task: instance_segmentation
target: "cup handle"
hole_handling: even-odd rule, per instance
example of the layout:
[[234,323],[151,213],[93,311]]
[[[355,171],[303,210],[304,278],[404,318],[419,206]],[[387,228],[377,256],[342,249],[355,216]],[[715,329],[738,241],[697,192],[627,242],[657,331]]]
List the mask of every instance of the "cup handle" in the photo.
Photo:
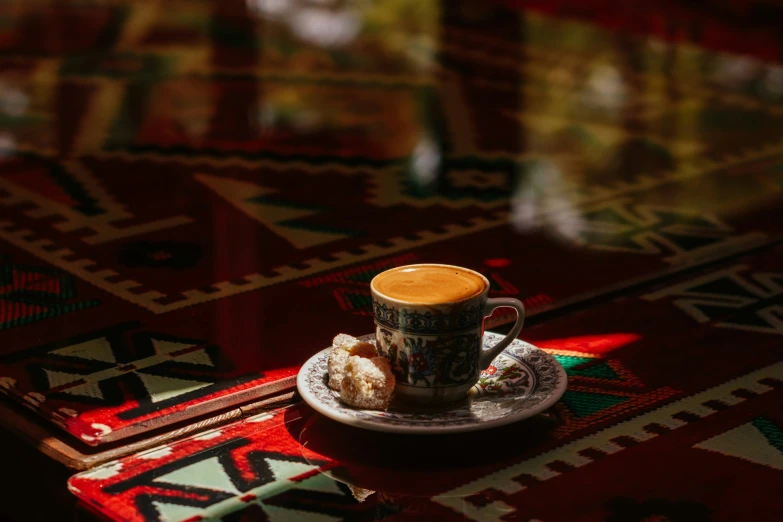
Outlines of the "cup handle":
[[499,342],[491,349],[482,350],[479,360],[479,366],[480,370],[486,369],[491,363],[517,336],[520,332],[524,324],[525,316],[525,309],[523,304],[520,300],[512,298],[491,298],[484,304],[483,316],[488,317],[496,308],[505,307],[514,308],[517,312],[518,316],[516,322],[510,332]]

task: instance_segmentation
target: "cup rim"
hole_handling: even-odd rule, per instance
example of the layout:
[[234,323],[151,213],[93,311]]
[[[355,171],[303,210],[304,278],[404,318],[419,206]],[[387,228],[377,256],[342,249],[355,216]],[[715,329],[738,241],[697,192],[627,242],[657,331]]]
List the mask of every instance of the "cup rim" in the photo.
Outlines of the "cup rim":
[[[490,287],[490,282],[484,275],[476,271],[462,266],[437,263],[419,263],[415,264],[403,265],[385,270],[373,277],[370,283],[371,293],[393,303],[400,305],[427,306],[435,306],[450,305],[462,303],[479,298],[488,294]],[[483,280],[485,287],[480,293],[457,300],[447,301],[440,303],[424,303],[413,301],[407,301],[393,298],[377,290],[374,283],[378,277],[387,272],[406,268],[417,267],[432,267],[434,266],[448,268],[454,268],[469,272],[479,277]]]

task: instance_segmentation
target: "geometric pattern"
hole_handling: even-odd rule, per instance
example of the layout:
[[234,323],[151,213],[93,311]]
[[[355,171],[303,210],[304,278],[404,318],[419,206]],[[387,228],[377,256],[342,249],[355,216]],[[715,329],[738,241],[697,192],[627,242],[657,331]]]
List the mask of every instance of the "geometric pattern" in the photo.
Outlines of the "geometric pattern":
[[69,490],[81,497],[88,496],[106,506],[115,516],[146,521],[181,521],[193,519],[252,520],[295,520],[330,521],[348,519],[373,507],[359,504],[345,485],[336,482],[318,472],[334,466],[325,461],[305,460],[286,423],[289,414],[296,418],[296,408],[272,414],[260,414],[231,425],[206,432],[163,447],[125,458],[76,475],[69,480]]
[[0,253],[0,330],[29,324],[44,319],[58,316],[62,314],[97,306],[99,302],[94,300],[73,301],[76,294],[75,285],[72,276],[50,268],[26,266],[9,263],[9,257]]
[[47,159],[41,159],[33,155],[28,155],[28,161],[31,166],[26,168],[12,167],[6,170],[0,178],[0,186],[8,195],[0,198],[0,204],[12,207],[21,203],[33,204],[34,208],[25,212],[28,217],[41,220],[57,215],[59,219],[51,226],[59,232],[71,232],[75,230],[90,230],[92,235],[82,235],[81,239],[84,243],[95,244],[181,226],[191,222],[190,218],[183,216],[169,216],[128,226],[117,227],[115,223],[135,218],[103,185],[96,175],[78,161],[70,161],[58,164]]
[[447,228],[419,229],[416,233],[390,239],[364,243],[354,248],[332,252],[328,255],[307,257],[300,262],[281,265],[262,272],[255,271],[193,288],[184,289],[168,294],[156,289],[143,291],[139,282],[131,279],[117,280],[117,272],[110,268],[103,268],[90,258],[72,259],[73,252],[67,248],[53,249],[52,242],[10,222],[0,222],[0,239],[10,243],[35,255],[47,262],[71,273],[114,295],[158,314],[165,313],[198,304],[225,298],[324,272],[331,269],[376,258],[385,255],[415,248],[500,226],[506,222],[506,213],[490,212],[483,216],[468,219]]
[[583,369],[577,369],[573,370],[573,375],[596,378],[598,379],[619,380],[620,378],[618,374],[611,366],[608,362],[600,364]]
[[[204,49],[150,45],[124,46],[104,62],[66,54],[57,73],[87,86],[91,93],[75,141],[94,155],[62,161],[33,147],[19,171],[0,180],[8,196],[0,196],[0,202],[21,215],[0,224],[0,236],[50,263],[144,309],[159,314],[260,289],[487,230],[499,232],[516,218],[504,209],[514,200],[514,188],[535,175],[543,156],[551,156],[548,137],[582,126],[602,139],[614,133],[619,143],[631,132],[605,124],[579,126],[546,120],[524,128],[531,140],[515,139],[524,127],[505,113],[519,111],[517,88],[473,89],[473,76],[483,76],[475,61],[488,54],[503,72],[516,70],[505,55],[527,50],[513,39],[493,52],[456,37],[436,59],[450,81],[445,82],[410,68],[409,56],[396,56],[394,72],[345,63],[325,48],[315,53],[331,65],[324,71],[288,69],[286,64],[245,72],[254,79],[229,80],[216,72]],[[237,211],[227,214],[227,230],[259,230],[248,237],[268,238],[263,258],[270,266],[249,266],[227,274],[209,271],[179,284],[157,286],[157,278],[116,273],[115,258],[107,254],[115,241],[146,233],[186,234],[202,227],[207,208],[224,210],[226,201]],[[587,220],[601,230],[585,229],[589,243],[638,251],[655,244],[647,230],[690,254],[705,252],[692,243],[714,242],[724,248],[728,243],[713,236],[729,232],[710,219],[688,226],[686,211],[671,222],[659,214],[650,222],[644,209],[632,202],[609,233],[623,239],[603,237],[606,220]],[[619,182],[586,180],[582,188],[564,181],[560,198],[578,213],[607,199],[638,194],[680,179],[715,172],[713,165],[688,158],[681,171]],[[232,50],[271,65],[288,48],[297,59],[309,60],[301,42],[277,35],[261,50],[250,46]],[[177,178],[176,188],[195,186],[192,199],[144,214],[143,203],[167,198],[137,189]],[[130,33],[142,39],[156,35],[169,45],[173,35],[200,31],[193,26],[170,31],[156,25],[175,23],[163,13],[154,13]],[[372,231],[360,221],[333,215],[338,207],[327,202],[344,198],[345,206],[375,212],[372,220],[385,225]],[[693,147],[633,135],[634,141],[655,144],[672,162],[693,153]],[[775,151],[765,142],[718,163],[732,164]],[[550,67],[547,42],[544,57],[532,53],[529,73],[538,79]],[[526,92],[537,113],[558,113],[559,103],[540,103],[535,94]],[[422,164],[444,170],[436,184],[421,183]],[[315,116],[314,129],[302,130],[294,120],[299,113]],[[348,292],[337,301],[350,306],[362,299]],[[241,115],[220,111],[241,105],[254,108]],[[302,186],[312,187],[318,201],[303,198]],[[479,101],[490,93],[498,107],[484,107]],[[356,41],[374,41],[382,36],[362,33]],[[519,150],[521,145],[536,146],[541,137],[542,151]],[[208,18],[212,13],[197,7],[191,16]],[[234,45],[219,38],[204,45]],[[496,133],[481,128],[481,122],[490,122]],[[214,197],[200,198],[210,191],[223,200],[217,204]],[[35,220],[38,230],[29,231],[29,219]],[[764,104],[748,112],[766,113]],[[661,129],[660,121],[652,121],[648,128]],[[478,28],[465,31],[482,39]],[[504,38],[490,31],[484,39]],[[140,191],[142,202],[128,200]],[[644,101],[661,113],[659,103]],[[498,139],[512,148],[494,146]],[[231,255],[218,249],[211,256]],[[138,181],[132,190],[127,177]],[[481,84],[497,82],[481,77]],[[563,86],[552,85],[554,95]]]
[[553,413],[558,421],[558,426],[553,430],[552,435],[558,438],[562,438],[589,427],[597,423],[603,423],[613,419],[631,415],[634,411],[641,410],[655,404],[660,403],[677,394],[676,390],[666,386],[650,390],[628,391],[607,386],[608,382],[599,380],[591,381],[589,386],[579,385],[575,379],[559,402],[555,406]]
[[635,204],[626,198],[597,205],[583,212],[579,227],[580,242],[585,243],[589,248],[596,249],[654,255],[670,254],[665,260],[670,263],[679,263],[693,258],[716,248],[726,249],[733,245],[756,239],[754,235],[738,235],[728,226],[713,216],[694,212],[687,212],[677,208],[640,204]]
[[[246,465],[242,470],[230,459],[225,456],[215,456],[215,450],[200,453],[141,474],[106,489],[109,494],[122,493],[132,488],[144,487],[152,492],[138,495],[135,500],[139,510],[146,518],[154,520],[155,518],[181,520],[184,513],[190,516],[206,514],[205,508],[221,511],[221,502],[233,500],[235,496],[256,495],[263,492],[263,486],[311,473],[316,467],[308,463],[300,456],[292,456],[260,450],[245,453]],[[240,439],[227,441],[217,449],[223,451],[228,447],[241,447],[248,443]],[[303,489],[324,487],[321,483],[309,484],[306,479],[298,485]],[[248,467],[252,472],[252,479],[246,479]]]
[[[560,438],[599,422],[604,422],[608,419],[631,414],[638,409],[644,408],[673,396],[676,392],[667,386],[651,390],[632,372],[627,369],[619,360],[592,353],[546,348],[549,353],[565,368],[569,383],[568,389],[552,411],[560,424],[553,432],[554,436]],[[634,337],[612,339],[608,337],[583,340],[584,347],[620,345],[630,342]],[[564,342],[549,340],[546,344],[563,346]],[[574,344],[580,343],[579,339],[570,341]]]
[[21,171],[15,172],[13,168],[8,170],[5,179],[11,181],[25,191],[35,194],[67,207],[86,216],[95,216],[104,214],[108,211],[100,205],[98,198],[91,194],[84,180],[69,173],[69,169],[55,163],[44,163],[36,170]]
[[313,288],[328,285],[333,288],[332,293],[341,310],[364,316],[371,316],[373,312],[369,283],[376,275],[388,269],[398,266],[415,263],[416,256],[409,253],[377,261],[373,263],[361,265],[349,269],[328,273],[298,282],[302,287]]
[[[380,488],[376,498],[357,502],[348,488],[323,474],[330,472],[353,479],[360,488],[362,479],[381,470],[373,464],[333,461],[339,455],[352,455],[349,436],[344,427],[326,434],[342,433],[347,440],[329,442],[335,447],[309,446],[306,452],[300,446],[300,438],[312,424],[305,421],[313,414],[309,408],[299,405],[263,414],[115,461],[71,477],[68,488],[82,499],[90,501],[114,518],[150,521],[169,520],[188,520],[192,517],[228,520],[335,520],[360,518],[360,511],[373,510],[382,499]],[[783,384],[783,363],[778,362],[719,385],[687,395],[639,415],[630,415],[621,421],[538,454],[495,458],[492,473],[484,460],[476,459],[477,467],[468,463],[466,471],[452,464],[432,475],[432,491],[441,492],[425,502],[434,502],[439,509],[454,510],[462,519],[486,522],[501,522],[521,508],[510,497],[538,484],[601,461],[612,460],[615,467],[624,463],[620,456],[626,448],[677,432],[708,417],[730,414],[748,399],[779,391],[770,381]],[[782,441],[780,427],[765,417],[758,417],[751,422],[766,446],[780,454]],[[696,445],[719,447],[717,437]],[[759,454],[744,453],[741,458],[758,460]],[[698,431],[700,426],[686,432],[686,436]],[[439,519],[452,519],[445,511]],[[724,453],[735,456],[736,449]]]
[[570,382],[581,383],[594,382],[633,387],[642,387],[643,383],[618,360],[614,359],[605,359],[594,354],[560,350],[546,349],[565,369]]
[[[228,393],[233,389],[260,379],[264,376],[257,372],[237,372],[217,346],[198,340],[139,330],[139,323],[125,323],[61,341],[43,345],[0,356],[0,367],[15,368],[17,382],[13,387],[1,389],[5,393],[36,398],[23,404],[43,410],[57,423],[89,444],[96,444],[123,436],[141,420],[152,416],[165,420],[165,412],[171,408],[181,409],[186,405]],[[59,404],[68,405],[57,411]],[[22,367],[25,374],[17,374]]]
[[725,383],[678,400],[647,413],[628,419],[596,433],[578,439],[563,446],[507,466],[503,469],[470,483],[434,497],[434,501],[451,508],[469,519],[484,522],[500,522],[517,509],[498,499],[490,505],[472,503],[469,498],[491,489],[506,495],[513,495],[528,487],[518,480],[523,476],[529,476],[540,482],[552,479],[562,474],[553,465],[563,464],[576,468],[590,465],[598,459],[616,455],[628,446],[623,440],[630,440],[641,443],[687,425],[680,417],[684,414],[700,419],[717,413],[728,407],[732,407],[745,401],[745,393],[763,394],[772,391],[772,387],[762,382],[771,379],[783,381],[783,362],[770,365]]
[[783,430],[771,420],[765,417],[758,417],[749,422],[694,445],[694,447],[728,456],[735,457],[783,471]]
[[324,210],[288,201],[282,201],[271,196],[275,191],[249,182],[204,174],[196,174],[195,179],[213,191],[248,216],[256,220],[298,248],[303,249],[339,240],[357,234],[354,232],[333,230],[313,224],[308,224],[302,219],[320,214]]
[[712,326],[754,332],[783,335],[783,273],[761,272],[749,272],[749,267],[745,265],[737,265],[707,274],[645,295],[643,299],[651,301],[667,298],[677,307],[700,323],[708,323]]
[[[261,331],[268,346],[281,346],[299,314],[317,311],[315,320],[285,352],[291,365],[336,323],[359,329],[367,318],[367,287],[346,282],[310,289],[295,282],[408,253],[420,260],[482,266],[485,259],[514,259],[515,269],[491,271],[492,291],[522,294],[528,303],[556,302],[655,273],[671,261],[709,258],[741,245],[754,227],[772,233],[774,221],[755,219],[754,194],[729,192],[734,204],[749,212],[737,226],[710,196],[725,196],[738,172],[751,161],[780,154],[780,107],[739,89],[714,87],[706,76],[716,57],[700,50],[694,71],[690,50],[645,48],[634,66],[610,37],[577,28],[583,47],[559,37],[558,22],[502,8],[469,9],[470,24],[451,3],[423,3],[409,27],[406,8],[368,4],[367,21],[347,42],[314,42],[315,26],[265,12],[276,7],[292,14],[300,2],[237,1],[238,12],[205,2],[176,0],[164,10],[129,1],[88,11],[73,39],[38,38],[34,29],[48,26],[51,17],[28,8],[4,10],[0,45],[31,103],[16,116],[3,115],[0,238],[108,294],[103,308],[61,316],[53,326],[137,307],[131,318],[117,312],[117,322],[160,313],[176,331],[156,323],[116,333],[106,330],[52,344],[17,360],[1,382],[30,407],[53,410],[67,430],[99,441],[173,418],[197,401],[223,404],[217,382],[232,382],[255,361],[276,358],[244,340]],[[574,366],[571,405],[559,404],[573,422],[588,422],[637,405],[649,388],[633,386],[613,360]],[[575,226],[576,236],[587,235],[588,247],[577,250],[552,240],[551,231]],[[163,241],[175,235],[187,262],[171,264]],[[602,100],[591,86],[607,84],[602,72],[613,71],[616,95]],[[286,297],[303,304],[284,315],[271,305]],[[39,324],[0,332],[30,338]],[[333,16],[316,3],[296,14]],[[582,269],[565,271],[547,260],[558,258]],[[105,326],[76,324],[75,334]],[[252,396],[251,382],[232,387]],[[600,49],[597,60],[585,59],[591,49]],[[413,47],[399,45],[415,34]],[[64,304],[51,297],[47,309]]]

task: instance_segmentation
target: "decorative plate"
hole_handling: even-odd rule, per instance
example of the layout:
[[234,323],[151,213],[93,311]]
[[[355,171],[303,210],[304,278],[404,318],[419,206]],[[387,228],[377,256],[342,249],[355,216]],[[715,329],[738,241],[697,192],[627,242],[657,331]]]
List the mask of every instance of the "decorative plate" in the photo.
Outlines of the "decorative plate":
[[[298,374],[297,385],[302,398],[319,413],[344,424],[377,431],[419,434],[453,433],[487,429],[519,421],[537,414],[551,407],[562,395],[566,388],[567,380],[564,369],[551,355],[532,345],[520,340],[516,340],[505,349],[481,375],[479,382],[471,389],[466,399],[447,407],[435,407],[413,406],[394,399],[387,411],[362,410],[349,407],[340,400],[338,393],[327,386],[328,372],[327,365],[330,348],[317,353],[305,363]],[[504,336],[487,332],[484,337],[485,349],[494,346]],[[360,338],[374,344],[374,334]]]

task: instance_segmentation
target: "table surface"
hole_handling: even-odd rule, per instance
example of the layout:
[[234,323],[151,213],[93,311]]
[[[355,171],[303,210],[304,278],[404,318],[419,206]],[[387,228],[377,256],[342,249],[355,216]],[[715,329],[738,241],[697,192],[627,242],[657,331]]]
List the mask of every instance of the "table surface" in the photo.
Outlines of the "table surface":
[[[69,511],[79,501],[82,516],[134,520],[340,520],[679,520],[698,521],[779,520],[775,492],[783,477],[783,352],[783,280],[780,209],[783,198],[783,69],[776,25],[783,11],[763,2],[655,3],[639,7],[613,2],[359,2],[287,0],[9,2],[0,6],[0,391],[5,394],[2,439],[23,471],[7,498],[33,499],[41,490],[53,492],[51,506],[9,502],[9,517]],[[360,335],[373,331],[369,280],[389,267],[419,262],[453,263],[479,270],[491,281],[491,295],[523,298],[530,318],[521,338],[552,353],[568,371],[569,389],[554,408],[524,423],[451,438],[391,437],[340,426],[293,399],[286,408],[269,407],[291,386],[299,366],[340,332]],[[487,326],[502,328],[512,317],[496,313]]]

